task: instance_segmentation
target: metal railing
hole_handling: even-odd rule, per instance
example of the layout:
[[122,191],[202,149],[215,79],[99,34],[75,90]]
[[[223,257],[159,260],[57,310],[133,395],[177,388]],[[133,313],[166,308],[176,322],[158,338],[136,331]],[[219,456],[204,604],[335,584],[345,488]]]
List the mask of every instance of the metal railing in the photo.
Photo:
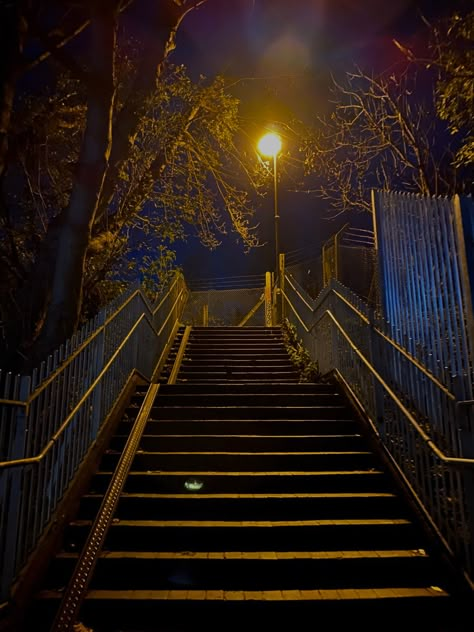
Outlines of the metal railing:
[[245,320],[245,326],[265,326],[265,316],[263,304],[247,320],[244,319],[259,302],[264,292],[264,282],[260,287],[244,288],[221,289],[201,291],[191,291],[183,315],[183,323],[196,326],[238,326]]
[[1,600],[6,599],[13,582],[33,551],[84,458],[96,439],[101,428],[132,376],[137,372],[150,381],[175,332],[187,298],[187,289],[182,275],[177,275],[169,288],[154,305],[150,304],[140,288],[133,288],[101,312],[29,376],[0,375],[2,386],[0,402],[0,522]]
[[303,342],[323,374],[334,370],[364,412],[391,459],[418,501],[420,508],[472,585],[474,566],[474,461],[472,447],[474,435],[471,408],[472,401],[461,400],[431,372],[389,336],[390,328],[367,307],[360,298],[333,279],[316,299],[312,300],[289,274],[285,276],[284,296],[286,316],[295,326]]
[[265,273],[259,274],[235,276],[199,278],[187,278],[187,284],[191,292],[197,292],[227,290],[248,289],[252,289],[256,287],[263,287],[265,283]]
[[383,314],[390,327],[390,337],[416,357],[460,399],[473,399],[474,369],[472,363],[474,352],[474,318],[468,264],[469,244],[472,238],[465,230],[463,216],[473,217],[474,203],[470,197],[433,197],[384,191],[373,192],[373,205],[376,228],[380,278],[380,294]]

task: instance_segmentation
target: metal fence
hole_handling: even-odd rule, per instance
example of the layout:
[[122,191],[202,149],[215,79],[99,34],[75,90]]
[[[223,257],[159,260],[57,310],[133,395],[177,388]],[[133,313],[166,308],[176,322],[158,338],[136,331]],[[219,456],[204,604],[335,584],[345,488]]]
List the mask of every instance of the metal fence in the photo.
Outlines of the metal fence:
[[346,224],[323,244],[322,251],[316,253],[314,247],[307,247],[286,254],[286,268],[311,298],[316,298],[331,278],[335,278],[372,304],[376,304],[378,300],[377,256],[374,244],[374,234],[372,230],[354,227]]
[[[389,325],[390,336],[421,362],[460,399],[473,400],[472,384],[474,379],[472,363],[473,327],[472,299],[466,257],[466,241],[464,235],[460,198],[429,197],[389,192],[375,192],[374,197],[374,209],[380,267],[380,288],[383,314]],[[463,198],[469,216],[474,215],[474,206],[469,198]]]
[[288,256],[286,268],[289,273],[297,280],[299,284],[311,298],[315,299],[324,287],[323,278],[322,258],[320,254],[316,255],[313,254],[301,260],[294,261]]
[[107,307],[62,346],[29,376],[0,375],[0,506],[1,599],[6,599],[12,583],[32,552],[104,422],[132,375],[137,371],[150,380],[160,361],[180,319],[187,296],[187,289],[182,276],[178,274],[170,287],[154,305],[150,304],[141,290],[137,287]]
[[286,316],[296,327],[300,337],[323,373],[335,370],[366,414],[374,430],[399,471],[413,491],[427,517],[472,583],[474,576],[474,461],[472,451],[474,432],[470,410],[450,389],[396,341],[390,337],[391,326],[378,317],[360,298],[335,280],[331,280],[316,300],[312,300],[291,276],[286,275],[284,296]]
[[189,283],[190,291],[187,303],[182,318],[183,323],[187,325],[204,326],[237,326],[244,322],[246,326],[265,326],[265,307],[263,298],[265,283],[265,275],[255,275],[243,277],[231,277],[195,280]]

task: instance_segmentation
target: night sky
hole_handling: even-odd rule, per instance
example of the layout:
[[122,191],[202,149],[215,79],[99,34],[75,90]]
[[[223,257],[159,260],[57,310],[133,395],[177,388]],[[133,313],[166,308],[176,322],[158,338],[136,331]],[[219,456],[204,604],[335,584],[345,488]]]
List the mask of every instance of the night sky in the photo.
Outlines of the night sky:
[[[392,41],[395,37],[414,47],[424,28],[420,13],[429,19],[454,10],[456,4],[437,1],[392,0],[388,3],[372,0],[209,0],[206,4],[190,15],[181,27],[172,61],[185,64],[193,76],[221,74],[238,81],[233,90],[241,100],[242,114],[248,116],[257,115],[263,126],[285,115],[285,107],[307,122],[325,112],[329,96],[330,75],[338,76],[356,63],[365,69],[384,70],[401,58]],[[273,198],[271,189],[256,211],[261,239],[270,244],[245,255],[241,246],[235,245],[235,236],[224,237],[222,246],[213,252],[205,251],[192,237],[179,251],[178,260],[188,276],[217,277],[259,273],[273,266]],[[343,216],[330,220],[323,202],[305,192],[294,192],[296,183],[282,179],[278,187],[281,218],[281,246],[283,251],[291,251],[313,243],[316,249],[345,222],[364,227],[370,226],[370,218],[362,216]]]

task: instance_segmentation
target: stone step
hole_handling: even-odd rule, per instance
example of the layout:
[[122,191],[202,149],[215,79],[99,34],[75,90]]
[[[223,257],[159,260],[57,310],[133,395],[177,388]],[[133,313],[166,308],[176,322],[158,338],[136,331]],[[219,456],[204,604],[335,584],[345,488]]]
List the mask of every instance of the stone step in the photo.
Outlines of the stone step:
[[259,327],[252,328],[248,327],[225,327],[221,328],[215,327],[192,327],[191,331],[191,335],[200,337],[209,336],[215,338],[222,336],[234,336],[238,337],[259,336],[267,336],[265,337],[280,336],[284,335],[280,327],[271,328]]
[[199,359],[203,360],[222,359],[246,359],[250,360],[255,359],[257,353],[259,357],[264,357],[266,360],[271,361],[282,359],[287,360],[289,356],[285,350],[279,347],[270,349],[257,350],[252,346],[244,347],[240,345],[231,349],[225,349],[225,350],[207,347],[192,350],[191,353],[187,346],[185,352],[184,359],[191,359],[195,360]]
[[[248,384],[229,384],[225,383],[220,385],[201,385],[190,383],[186,384],[164,385],[160,387],[158,396],[165,394],[182,394],[186,395],[195,393],[199,395],[204,394],[233,394],[242,395],[265,394],[269,395],[278,394],[296,394],[309,395],[322,394],[327,395],[332,394],[340,397],[340,392],[332,383],[311,383],[285,384],[284,386],[272,384],[261,385],[252,383]],[[132,397],[132,401],[136,398],[143,398],[143,394],[138,393]]]
[[165,407],[204,407],[208,408],[219,407],[232,407],[236,409],[243,407],[278,407],[289,408],[333,406],[345,407],[346,403],[340,394],[328,393],[305,394],[299,393],[221,393],[182,393],[159,392],[154,402],[154,408]]
[[[287,435],[279,436],[262,434],[258,435],[207,435],[203,434],[191,435],[150,435],[146,434],[140,440],[139,449],[146,451],[159,451],[163,452],[181,450],[242,452],[281,451],[292,452],[308,450],[313,451],[334,451],[361,450],[365,445],[365,438],[360,435]],[[127,435],[115,435],[108,446],[110,450],[120,451],[124,449],[127,439]]]
[[[318,550],[339,550],[343,541],[346,550],[387,549],[423,549],[425,540],[420,532],[408,519],[323,519],[319,520],[241,521],[217,520],[213,521],[159,520],[119,520],[113,522],[106,538],[103,550],[130,551],[168,550],[199,551],[227,550],[231,551],[262,550],[286,551],[290,541],[294,550],[311,550],[317,542]],[[92,523],[88,520],[74,520],[69,525],[65,534],[64,551],[77,551],[82,547]]]
[[277,366],[270,368],[257,367],[243,368],[219,367],[213,370],[210,367],[202,370],[188,370],[186,366],[182,366],[178,375],[178,380],[181,381],[193,380],[200,381],[210,380],[215,381],[239,381],[244,382],[261,379],[270,382],[275,382],[287,380],[291,380],[295,382],[299,382],[299,372],[294,368],[286,368]]
[[284,337],[280,334],[264,335],[256,333],[249,335],[225,334],[223,333],[219,335],[206,334],[195,334],[191,333],[188,340],[190,344],[206,344],[208,343],[213,345],[228,344],[250,344],[278,344],[284,346]]
[[[415,623],[422,613],[423,626],[434,632],[466,632],[470,629],[462,625],[459,618],[469,617],[469,607],[458,608],[455,623],[447,592],[435,586],[422,587],[398,586],[394,584],[389,587],[376,589],[368,588],[250,591],[204,590],[177,589],[173,590],[90,590],[81,610],[81,621],[103,632],[187,632],[193,630],[204,630],[208,632],[235,632],[260,630],[264,620],[266,629],[276,632],[295,630],[295,621],[302,622],[319,621],[330,622],[330,630],[355,630],[359,632],[380,632],[382,624],[384,632],[397,632],[401,629],[416,630]],[[31,622],[35,632],[49,632],[50,624],[63,592],[42,591],[41,601]]]
[[[197,417],[186,419],[171,419],[163,414],[171,411],[160,411],[161,418],[152,419],[147,422],[145,431],[146,435],[173,435],[178,434],[187,435],[212,434],[226,436],[230,434],[238,435],[243,434],[255,434],[279,436],[289,434],[296,436],[311,434],[323,435],[348,434],[357,433],[360,429],[353,418],[315,419],[315,415],[310,419],[295,418],[290,420],[282,414],[282,418],[278,419],[273,418],[263,419],[252,418],[250,414],[248,419],[231,418],[229,412],[229,419],[224,419],[222,415],[215,415],[216,419],[202,419]],[[128,434],[135,419],[135,415],[131,414],[127,420],[123,419],[119,425],[118,430],[119,434]],[[201,417],[205,417],[201,410]],[[302,414],[298,410],[298,415]]]
[[[151,411],[151,419],[156,420],[162,419],[187,420],[201,420],[205,421],[216,420],[231,420],[235,419],[246,420],[306,420],[344,420],[350,416],[350,412],[346,405],[306,406],[256,406],[252,405],[235,407],[236,406],[171,406],[159,405],[158,398]],[[137,410],[126,408],[126,414],[136,414]]]
[[[405,517],[399,498],[393,494],[382,493],[322,494],[260,494],[208,494],[203,485],[201,493],[176,494],[138,493],[132,494],[126,493],[121,496],[114,517],[119,520],[146,519],[159,520],[217,520],[223,516],[228,520],[280,520],[290,517],[295,520],[311,520],[327,518],[336,519],[398,518]],[[99,494],[88,494],[82,498],[78,515],[79,519],[93,519],[99,510],[103,496]],[[201,485],[197,477],[195,487]]]
[[[178,469],[186,469],[194,471],[233,471],[238,470],[242,472],[259,470],[263,471],[276,470],[320,470],[367,469],[375,466],[376,460],[372,452],[368,451],[344,452],[249,452],[245,453],[219,452],[137,452],[133,460],[132,466],[133,470],[154,471],[174,471]],[[120,453],[107,452],[101,459],[101,469],[108,470],[113,470],[118,463]]]
[[239,347],[230,352],[228,350],[224,353],[211,349],[203,349],[195,350],[193,354],[186,352],[183,359],[187,359],[207,361],[218,360],[243,360],[252,361],[258,358],[268,361],[282,360],[286,361],[289,357],[286,351],[281,349],[277,349],[273,351],[262,354],[256,355],[251,347],[248,351]]
[[291,377],[283,377],[279,376],[278,379],[273,378],[267,374],[252,376],[252,374],[248,373],[239,377],[233,376],[230,378],[226,376],[212,377],[202,376],[196,377],[191,374],[184,377],[182,380],[178,378],[178,383],[187,383],[192,380],[193,384],[199,384],[203,385],[210,384],[214,384],[219,385],[224,383],[227,384],[246,384],[251,383],[264,385],[277,383],[283,385],[290,383],[294,384],[299,382],[299,378],[298,374],[294,375]]
[[[203,552],[186,551],[168,552],[155,551],[103,552],[98,561],[90,589],[137,590],[183,589],[196,590],[294,590],[368,588],[382,588],[394,586],[426,587],[435,583],[442,586],[443,581],[429,556],[423,551],[402,550],[398,551],[342,551],[324,552],[311,550],[307,551],[263,551],[239,552],[231,551]],[[63,552],[55,560],[44,583],[46,589],[59,589],[67,583],[77,561],[77,554]]]
[[[361,493],[392,492],[392,485],[386,474],[379,469],[361,470],[304,472],[306,471],[252,472],[209,472],[201,471],[147,472],[131,471],[126,481],[124,491],[128,493],[156,493],[189,494],[188,485],[197,479],[207,493],[266,493],[346,493],[357,492]],[[108,486],[112,473],[111,471],[99,471],[92,479],[91,492],[104,492]]]

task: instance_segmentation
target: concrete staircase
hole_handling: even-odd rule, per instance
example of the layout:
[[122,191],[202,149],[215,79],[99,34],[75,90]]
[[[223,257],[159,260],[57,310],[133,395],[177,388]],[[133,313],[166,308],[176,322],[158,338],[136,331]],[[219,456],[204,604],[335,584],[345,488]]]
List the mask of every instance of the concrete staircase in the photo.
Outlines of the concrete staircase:
[[[176,385],[161,385],[80,615],[82,621],[97,631],[280,630],[334,630],[417,629],[421,617],[424,629],[447,632],[466,629],[449,570],[442,564],[403,496],[381,462],[338,386],[332,383],[301,384],[286,351],[279,328],[193,328]],[[61,552],[55,557],[29,617],[31,631],[47,630],[97,511],[145,393],[136,392],[74,521],[69,526]]]

